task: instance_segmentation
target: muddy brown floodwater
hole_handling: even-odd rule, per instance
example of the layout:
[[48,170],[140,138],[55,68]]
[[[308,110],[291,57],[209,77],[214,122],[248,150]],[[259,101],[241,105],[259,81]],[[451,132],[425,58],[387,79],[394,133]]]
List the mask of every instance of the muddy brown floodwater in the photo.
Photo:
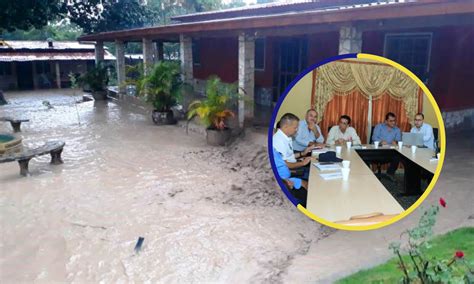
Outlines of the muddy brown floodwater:
[[[42,282],[62,281],[71,282],[161,281],[165,282],[200,281],[239,282],[243,281],[272,282],[278,281],[295,256],[305,253],[311,244],[328,235],[331,231],[300,215],[284,197],[274,182],[267,158],[264,134],[250,133],[226,148],[215,148],[206,145],[204,136],[193,133],[187,135],[180,126],[154,126],[144,110],[113,102],[87,102],[74,104],[82,95],[73,90],[16,92],[5,93],[10,104],[0,107],[0,117],[5,115],[30,118],[30,122],[22,125],[23,144],[31,145],[41,143],[49,139],[63,139],[66,143],[63,153],[64,165],[50,166],[48,155],[33,159],[30,163],[31,177],[20,177],[17,163],[0,164],[1,282],[33,281]],[[133,249],[139,236],[145,237],[142,251],[136,255]],[[0,132],[11,133],[10,124],[1,123]],[[48,100],[53,107],[49,108],[42,103]]]

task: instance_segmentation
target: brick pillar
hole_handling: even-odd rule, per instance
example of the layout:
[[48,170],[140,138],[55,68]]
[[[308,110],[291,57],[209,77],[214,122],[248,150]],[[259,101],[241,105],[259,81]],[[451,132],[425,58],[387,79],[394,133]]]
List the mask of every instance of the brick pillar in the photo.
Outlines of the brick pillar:
[[117,81],[120,95],[125,93],[125,85],[124,85],[126,77],[125,70],[125,46],[123,41],[119,41],[117,40],[115,41],[116,49],[116,63]]
[[193,66],[192,43],[192,38],[188,36],[181,34],[180,37],[180,52],[181,68],[181,72],[183,77],[183,81],[193,86]]
[[55,64],[56,80],[56,85],[58,89],[61,89],[61,79],[60,66],[59,61],[56,61]]
[[153,46],[153,42],[149,39],[144,38],[142,39],[143,51],[143,62],[145,75],[149,74],[148,73],[149,68],[152,68],[154,62],[153,57],[154,50]]
[[254,37],[244,33],[241,33],[238,38],[239,47],[238,68],[238,78],[239,92],[241,96],[245,96],[245,100],[240,98],[238,105],[238,115],[239,125],[242,129],[246,125],[250,125],[253,123],[254,113],[254,88],[255,82],[254,71],[255,59],[254,61],[255,51],[255,41]]
[[100,62],[104,61],[104,46],[102,41],[97,41],[95,45],[95,62],[96,66]]
[[362,52],[362,31],[354,26],[348,25],[340,27],[339,50],[339,54],[358,53]]

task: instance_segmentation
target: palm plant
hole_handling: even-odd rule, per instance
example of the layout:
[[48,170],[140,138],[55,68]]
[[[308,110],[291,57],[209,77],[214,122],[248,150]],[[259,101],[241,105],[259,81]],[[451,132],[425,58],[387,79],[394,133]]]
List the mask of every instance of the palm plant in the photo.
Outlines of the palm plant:
[[77,81],[81,86],[88,85],[92,92],[97,92],[104,91],[108,83],[109,78],[108,77],[108,67],[104,63],[100,62],[78,78]]
[[218,76],[213,76],[208,79],[206,86],[206,98],[201,100],[197,100],[191,103],[188,108],[188,121],[192,120],[197,115],[208,129],[219,130],[223,130],[227,128],[225,122],[226,119],[236,116],[235,114],[230,108],[231,103],[235,101],[238,97],[238,93],[236,84],[226,84],[222,82]]
[[[150,67],[147,76],[140,73],[138,75],[138,79],[134,80],[133,82],[136,87],[137,94],[144,96],[145,101],[153,105],[154,109],[161,112],[169,112],[173,106],[176,106],[180,99],[185,86],[181,79],[180,72],[180,68],[177,63],[168,61],[161,61]],[[137,68],[139,69],[148,68],[145,66]]]

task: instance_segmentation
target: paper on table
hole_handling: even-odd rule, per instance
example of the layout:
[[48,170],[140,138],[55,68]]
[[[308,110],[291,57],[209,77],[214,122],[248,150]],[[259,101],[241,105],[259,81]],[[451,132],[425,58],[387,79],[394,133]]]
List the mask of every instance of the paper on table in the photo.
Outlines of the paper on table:
[[322,179],[326,180],[341,179],[342,177],[342,173],[340,172],[333,172],[329,173],[322,173],[320,174],[321,178],[324,178]]
[[338,164],[329,164],[313,163],[313,164],[318,170],[323,171],[331,171],[340,170],[341,168],[342,167]]
[[318,154],[325,153],[331,150],[329,149],[319,148],[317,149],[313,149],[312,152],[314,154]]

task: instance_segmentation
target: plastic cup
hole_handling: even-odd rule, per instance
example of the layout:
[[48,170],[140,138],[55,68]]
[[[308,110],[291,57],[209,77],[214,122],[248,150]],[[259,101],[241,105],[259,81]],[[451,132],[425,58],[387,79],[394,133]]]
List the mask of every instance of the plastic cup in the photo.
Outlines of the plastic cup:
[[398,146],[399,150],[402,150],[403,144],[403,142],[402,141],[398,141]]
[[353,142],[349,141],[347,142],[346,143],[347,149],[350,150],[352,145],[352,143]]
[[345,181],[347,181],[349,178],[350,169],[348,168],[341,168],[342,178]]
[[437,155],[437,156],[438,161],[440,157],[440,153],[435,154]]
[[341,154],[342,150],[342,146],[337,146],[335,147],[336,151],[336,154],[339,155]]
[[380,141],[374,141],[374,145],[376,149],[380,146],[379,145]]
[[342,163],[343,168],[349,168],[350,166],[350,161],[348,160],[343,160]]
[[412,145],[411,148],[412,155],[413,154],[415,154],[417,149],[417,146],[416,145]]

